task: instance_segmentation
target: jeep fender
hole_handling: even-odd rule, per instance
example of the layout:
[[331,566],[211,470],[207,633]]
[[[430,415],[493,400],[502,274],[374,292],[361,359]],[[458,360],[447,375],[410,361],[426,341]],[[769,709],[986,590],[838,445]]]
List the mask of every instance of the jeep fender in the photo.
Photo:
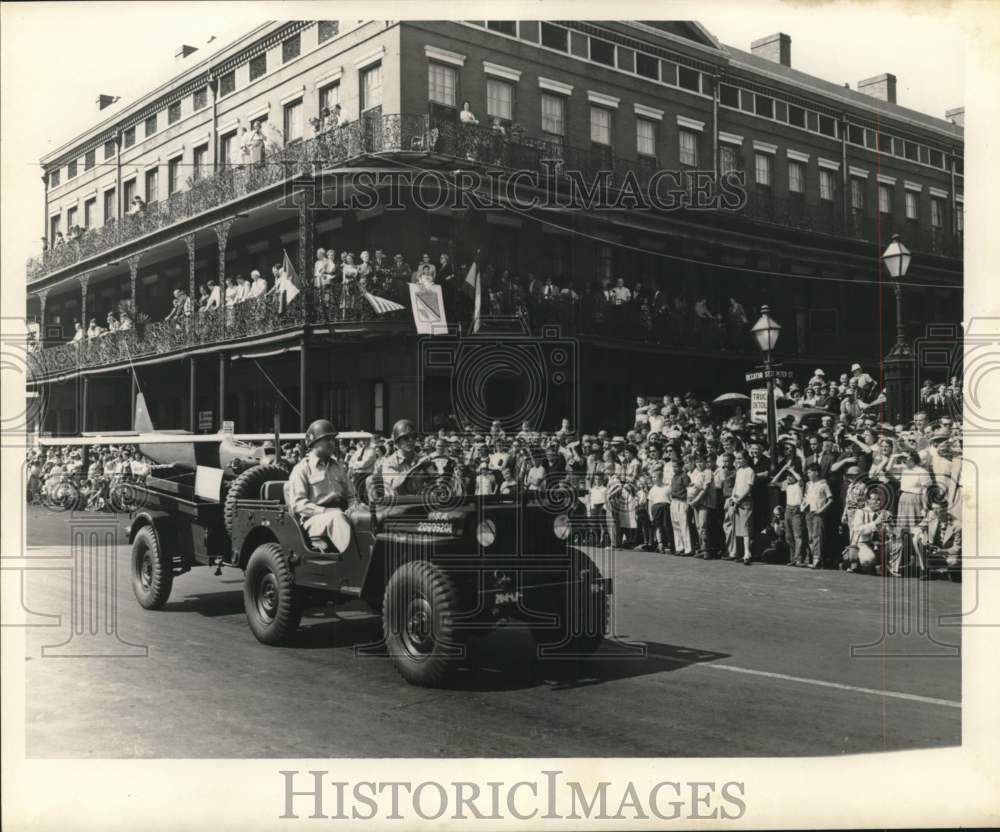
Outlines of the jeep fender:
[[134,516],[126,529],[128,542],[131,547],[139,530],[147,526],[152,527],[161,550],[172,555],[177,554],[178,544],[175,526],[169,514],[163,511],[151,509],[143,509]]

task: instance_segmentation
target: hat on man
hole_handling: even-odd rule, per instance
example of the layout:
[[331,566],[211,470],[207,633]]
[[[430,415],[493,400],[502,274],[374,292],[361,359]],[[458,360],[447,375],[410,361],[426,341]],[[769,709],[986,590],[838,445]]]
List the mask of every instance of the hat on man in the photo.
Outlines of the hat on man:
[[612,444],[625,444],[626,441],[624,437],[619,435],[615,435],[612,440],[611,439]]
[[851,371],[852,373],[857,372],[861,372],[862,368],[860,364],[856,363],[854,363],[851,367]]
[[825,372],[821,369],[823,368],[818,368],[814,370],[814,377],[823,378],[825,378]]

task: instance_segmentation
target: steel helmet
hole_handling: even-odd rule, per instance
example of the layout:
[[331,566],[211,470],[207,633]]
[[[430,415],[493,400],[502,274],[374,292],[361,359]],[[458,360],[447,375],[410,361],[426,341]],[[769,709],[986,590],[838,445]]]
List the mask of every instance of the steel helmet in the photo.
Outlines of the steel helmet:
[[398,442],[402,438],[409,436],[416,437],[416,428],[412,421],[405,419],[400,419],[394,425],[392,431],[392,438],[394,442]]
[[318,441],[325,438],[335,438],[338,434],[331,421],[324,419],[318,419],[311,423],[307,429],[305,436],[305,444],[307,448],[310,448]]

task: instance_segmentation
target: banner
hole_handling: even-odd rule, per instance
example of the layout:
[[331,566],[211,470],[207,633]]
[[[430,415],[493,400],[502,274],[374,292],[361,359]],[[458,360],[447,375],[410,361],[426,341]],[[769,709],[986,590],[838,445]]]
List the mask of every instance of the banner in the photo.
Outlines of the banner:
[[438,284],[412,283],[409,286],[414,323],[418,334],[447,334],[447,323],[443,302],[442,289]]

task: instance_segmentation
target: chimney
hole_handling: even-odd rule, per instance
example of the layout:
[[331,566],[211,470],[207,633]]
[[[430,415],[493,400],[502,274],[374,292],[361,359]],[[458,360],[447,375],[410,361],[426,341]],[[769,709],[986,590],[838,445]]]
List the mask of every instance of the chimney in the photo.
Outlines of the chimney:
[[105,94],[99,94],[96,100],[99,110],[102,110],[119,100],[119,96],[113,96]]
[[197,50],[197,48],[186,44],[182,44],[175,53],[175,60],[178,62],[182,61]]
[[751,51],[753,55],[781,64],[787,67],[791,67],[791,40],[789,35],[782,33],[776,33],[756,40],[751,43]]
[[964,106],[962,107],[955,108],[945,111],[945,118],[956,125],[964,128]]
[[896,85],[897,81],[896,76],[890,73],[883,73],[883,74],[859,81],[857,85],[857,91],[889,103],[896,104]]

